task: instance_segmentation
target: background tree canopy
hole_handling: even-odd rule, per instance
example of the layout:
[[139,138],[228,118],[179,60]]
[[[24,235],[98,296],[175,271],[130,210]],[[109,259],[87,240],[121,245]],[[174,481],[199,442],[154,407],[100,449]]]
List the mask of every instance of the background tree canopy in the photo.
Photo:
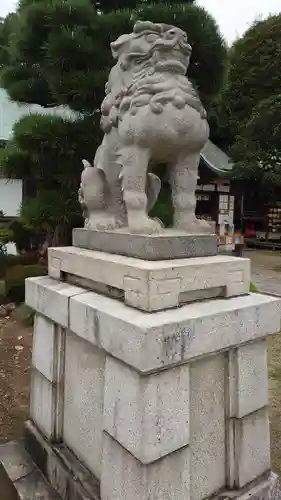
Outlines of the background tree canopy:
[[[208,107],[220,89],[224,77],[226,57],[226,48],[213,18],[203,9],[188,2],[178,4],[163,2],[153,5],[141,4],[134,10],[126,9],[97,14],[97,3],[89,0],[21,0],[6,45],[8,59],[2,72],[2,84],[14,101],[40,104],[46,107],[64,105],[80,114],[78,121],[68,120],[52,116],[34,116],[25,118],[15,126],[13,138],[5,149],[2,161],[6,174],[10,176],[36,179],[37,201],[27,200],[22,210],[22,215],[29,224],[48,226],[50,233],[54,235],[61,224],[71,227],[80,211],[77,201],[77,192],[82,164],[82,158],[92,159],[101,136],[98,111],[104,95],[104,85],[113,62],[110,50],[110,43],[123,33],[130,32],[135,21],[141,19],[178,25],[188,33],[193,52],[189,76],[199,91],[204,104]],[[106,12],[116,6],[136,7],[134,2],[101,2],[99,7]]]
[[281,14],[254,24],[241,40],[237,41],[230,53],[230,68],[227,86],[223,93],[223,97],[231,133],[235,139],[232,151],[233,158],[236,162],[233,174],[237,179],[254,181],[265,190],[270,191],[281,184],[281,167],[280,163],[281,153],[281,103],[280,98],[281,80],[281,19]]
[[225,150],[230,152],[235,162],[233,174],[236,179],[255,182],[258,189],[269,190],[280,185],[281,181],[280,165],[279,161],[281,154],[281,108],[280,103],[281,81],[281,13],[262,21],[254,23],[241,39],[237,40],[229,51],[229,57],[227,77],[221,93],[215,101],[210,112],[211,135],[214,142]]
[[229,117],[234,134],[239,133],[241,126],[250,119],[253,108],[262,101],[280,92],[281,87],[281,15],[271,16],[267,20],[255,23],[246,33],[244,37],[237,41],[232,48],[230,52],[230,60],[227,86],[223,94],[223,98],[227,105]]
[[0,70],[7,65],[9,61],[9,40],[11,36],[12,38],[14,28],[14,24],[16,21],[16,14],[10,14],[5,18],[0,18]]
[[242,38],[236,41],[229,51],[229,58],[227,79],[220,97],[217,110],[220,120],[220,126],[228,126],[230,139],[234,140],[236,136],[240,134],[244,125],[250,120],[253,109],[262,101],[270,97],[279,93],[281,88],[281,74],[280,70],[281,64],[281,14],[277,15],[271,16],[266,20],[254,23],[252,27],[248,30]]
[[251,118],[243,128],[243,133],[237,139],[232,151],[233,157],[236,162],[234,174],[237,179],[256,181],[263,190],[267,191],[271,191],[273,187],[281,185],[281,94],[280,94],[261,101],[252,111]]
[[[148,3],[146,1],[138,0],[98,0],[92,2],[95,7],[103,12],[107,12],[112,10],[127,9],[134,9],[140,4]],[[153,2],[154,4],[158,3],[167,4],[177,4],[180,2],[177,0],[154,0]],[[195,0],[185,0],[181,3],[193,3]]]

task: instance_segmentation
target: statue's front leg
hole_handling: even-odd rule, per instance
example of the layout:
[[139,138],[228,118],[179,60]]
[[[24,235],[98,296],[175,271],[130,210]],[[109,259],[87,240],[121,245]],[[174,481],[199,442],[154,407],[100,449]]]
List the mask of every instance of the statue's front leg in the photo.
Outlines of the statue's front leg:
[[150,234],[160,231],[162,227],[158,220],[157,221],[148,217],[148,201],[146,191],[147,175],[147,171],[150,155],[149,150],[133,145],[122,150],[122,169],[121,173],[123,194],[123,198],[126,206],[129,230],[134,233],[146,233]]
[[195,214],[196,206],[196,197],[195,193],[196,189],[198,174],[198,169],[200,158],[200,154],[191,154],[179,158],[176,164],[172,168],[170,177],[170,181],[174,210],[174,227],[189,233],[207,233],[212,232],[211,225],[205,221],[197,219]]

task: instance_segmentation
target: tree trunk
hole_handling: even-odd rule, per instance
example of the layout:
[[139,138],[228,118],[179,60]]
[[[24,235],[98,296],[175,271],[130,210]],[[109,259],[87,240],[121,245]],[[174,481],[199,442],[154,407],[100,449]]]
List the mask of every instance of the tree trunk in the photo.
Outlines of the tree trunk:
[[66,246],[70,246],[72,242],[71,233],[71,229],[69,225],[62,222],[57,225],[55,229],[50,228],[47,232],[45,241],[40,250],[40,254],[43,259],[47,256],[48,248],[51,247]]
[[69,225],[62,222],[57,225],[53,234],[52,242],[52,246],[54,247],[61,246],[67,246],[71,245],[71,233]]

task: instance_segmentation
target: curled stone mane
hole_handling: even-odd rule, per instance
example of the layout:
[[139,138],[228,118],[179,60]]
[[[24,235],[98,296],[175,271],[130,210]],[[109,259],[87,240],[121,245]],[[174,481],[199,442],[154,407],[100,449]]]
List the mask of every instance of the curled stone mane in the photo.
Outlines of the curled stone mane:
[[[136,116],[139,108],[148,105],[152,113],[162,114],[165,104],[172,103],[177,109],[182,109],[187,105],[192,107],[198,111],[202,117],[206,116],[205,111],[195,90],[185,76],[189,63],[191,48],[188,43],[186,34],[180,29],[166,24],[156,24],[148,21],[135,23],[133,33],[119,37],[111,46],[113,56],[118,62],[113,68],[106,87],[107,95],[102,106],[102,127],[108,133],[112,126],[116,126],[126,112]],[[117,80],[122,83],[117,86],[113,83]]]

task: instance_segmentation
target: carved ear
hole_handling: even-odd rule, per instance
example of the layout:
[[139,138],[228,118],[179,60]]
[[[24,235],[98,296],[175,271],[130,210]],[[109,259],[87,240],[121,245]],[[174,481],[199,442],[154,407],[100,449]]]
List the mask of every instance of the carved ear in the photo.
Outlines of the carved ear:
[[85,169],[92,166],[88,161],[89,160],[83,159],[82,161],[84,169]]
[[145,31],[154,32],[161,34],[163,30],[162,25],[153,23],[150,21],[140,21],[140,20],[135,23],[133,30],[135,34],[139,34]]
[[132,34],[126,34],[122,35],[115,41],[110,44],[113,57],[116,59],[118,59],[123,49],[125,44],[131,40],[132,36]]

